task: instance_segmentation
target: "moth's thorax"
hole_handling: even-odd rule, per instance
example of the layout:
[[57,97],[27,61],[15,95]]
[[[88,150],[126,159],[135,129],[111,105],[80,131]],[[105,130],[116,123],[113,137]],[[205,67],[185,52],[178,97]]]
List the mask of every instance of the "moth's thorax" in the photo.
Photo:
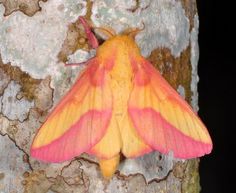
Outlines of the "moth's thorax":
[[97,56],[105,58],[108,58],[113,55],[114,52],[117,51],[123,52],[128,51],[132,51],[133,54],[140,55],[140,51],[138,47],[133,38],[130,37],[126,35],[117,35],[107,40],[98,48],[97,52]]
[[102,64],[108,69],[110,78],[110,86],[112,90],[113,96],[114,105],[113,109],[114,114],[119,117],[122,117],[123,113],[126,112],[127,106],[127,102],[132,88],[133,68],[131,64],[131,56],[136,58],[140,58],[140,52],[138,47],[134,40],[130,37],[125,35],[119,35],[112,38],[106,41],[103,45],[98,48],[97,56]]
[[113,78],[118,79],[123,79],[129,78],[132,76],[133,72],[132,66],[130,60],[132,54],[132,57],[138,58],[142,55],[140,55],[140,51],[137,45],[134,40],[130,37],[126,35],[117,35],[104,42],[104,44],[100,46],[97,52],[97,55],[100,61],[109,68],[111,74]]

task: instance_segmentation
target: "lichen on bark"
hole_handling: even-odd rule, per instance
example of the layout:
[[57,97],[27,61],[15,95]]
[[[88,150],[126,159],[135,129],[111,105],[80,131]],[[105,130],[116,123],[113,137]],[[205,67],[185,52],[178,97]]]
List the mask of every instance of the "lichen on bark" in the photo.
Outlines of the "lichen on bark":
[[[199,192],[198,159],[183,161],[172,159],[159,159],[157,154],[147,155],[140,160],[133,160],[129,163],[122,162],[124,168],[117,171],[111,180],[107,181],[102,178],[95,158],[83,155],[68,162],[60,164],[46,164],[32,159],[29,155],[30,144],[36,131],[45,120],[48,113],[73,83],[79,68],[71,69],[63,67],[63,62],[67,61],[72,54],[75,60],[82,56],[88,56],[84,53],[90,50],[82,28],[78,27],[78,15],[83,15],[95,25],[106,26],[112,26],[118,32],[130,27],[139,27],[145,24],[145,30],[140,33],[136,40],[139,44],[143,53],[152,64],[160,70],[162,74],[173,87],[183,92],[186,100],[191,103],[192,97],[191,83],[196,84],[197,79],[192,80],[193,62],[196,68],[197,54],[197,27],[196,4],[195,0],[162,0],[152,1],[146,0],[138,1],[98,0],[90,1],[80,0],[76,1],[68,0],[52,0],[41,4],[42,10],[36,14],[32,13],[33,17],[26,16],[18,12],[9,15],[7,19],[1,15],[0,22],[0,50],[5,64],[0,62],[0,101],[2,102],[8,87],[14,83],[18,95],[14,96],[19,101],[23,98],[34,105],[27,108],[27,116],[21,120],[17,119],[13,120],[4,115],[2,105],[0,105],[0,140],[6,141],[14,151],[9,151],[10,156],[3,158],[12,161],[15,152],[23,157],[20,163],[24,166],[22,170],[13,169],[16,175],[21,175],[20,179],[21,188],[17,189],[7,184],[9,190],[21,193],[72,192],[115,192],[119,193],[128,192],[150,193],[159,192],[165,193],[169,192],[176,193],[184,192],[195,193]],[[1,185],[11,169],[3,172],[0,168],[0,191],[4,190]],[[136,164],[138,169],[127,172],[131,164]],[[149,172],[153,167],[158,172]],[[153,158],[148,160],[148,155]],[[12,175],[11,179],[16,180]],[[21,38],[16,38],[18,34]],[[0,166],[4,166],[1,161]],[[80,50],[81,54],[77,54]]]
[[5,12],[4,15],[7,16],[16,11],[20,11],[29,16],[33,16],[36,12],[41,10],[41,6],[40,8],[39,3],[41,1],[45,2],[48,0],[0,0],[0,4],[1,3],[3,4],[5,8]]

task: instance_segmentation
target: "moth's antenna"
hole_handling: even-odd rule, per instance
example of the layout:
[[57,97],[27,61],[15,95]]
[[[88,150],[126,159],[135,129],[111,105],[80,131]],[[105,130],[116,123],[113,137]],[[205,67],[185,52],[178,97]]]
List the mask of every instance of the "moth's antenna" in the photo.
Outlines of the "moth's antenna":
[[104,40],[105,38],[105,40],[110,38],[116,35],[116,32],[111,28],[107,26],[105,27],[94,27],[92,28],[96,30],[96,34],[97,32]]
[[124,31],[123,34],[127,35],[133,38],[134,39],[137,34],[145,29],[145,25],[143,21],[142,22],[143,25],[142,28],[129,28]]

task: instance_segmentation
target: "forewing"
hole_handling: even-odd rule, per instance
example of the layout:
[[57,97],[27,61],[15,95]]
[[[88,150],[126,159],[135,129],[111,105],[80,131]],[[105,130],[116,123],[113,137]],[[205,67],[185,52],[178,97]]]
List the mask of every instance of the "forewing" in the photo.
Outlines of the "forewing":
[[135,128],[144,141],[152,148],[166,154],[171,151],[173,152],[175,157],[180,158],[191,158],[198,157],[211,152],[212,146],[212,142],[207,130],[196,114],[191,108],[166,81],[154,67],[147,61],[143,57],[139,60],[132,59],[132,63],[134,71],[134,78],[133,82],[134,86],[128,103],[128,111]]
[[72,88],[55,108],[49,116],[46,121],[39,130],[31,146],[31,155],[37,159],[49,162],[61,162],[72,158],[79,155],[84,152],[88,151],[93,146],[103,137],[110,122],[112,109],[112,96],[108,84],[108,76],[105,68],[101,66],[95,58],[89,62],[88,66],[78,79]]

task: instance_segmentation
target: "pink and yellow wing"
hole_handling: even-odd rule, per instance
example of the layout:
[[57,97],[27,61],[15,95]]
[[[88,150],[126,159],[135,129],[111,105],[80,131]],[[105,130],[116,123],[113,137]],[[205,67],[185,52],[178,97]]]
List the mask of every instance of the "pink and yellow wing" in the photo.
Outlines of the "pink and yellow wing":
[[196,114],[195,114],[191,108],[166,81],[154,67],[147,61],[143,58],[131,60],[134,72],[134,85],[128,104],[128,109],[129,115],[139,136],[152,148],[166,154],[172,151],[175,157],[180,158],[193,158],[202,156],[211,152],[212,148],[212,142],[207,130]]
[[39,130],[31,146],[31,155],[40,160],[48,162],[61,162],[72,158],[79,155],[84,152],[89,151],[105,134],[111,118],[112,110],[112,96],[106,79],[108,78],[106,71],[98,62],[95,58],[89,62],[88,66],[68,93],[56,107],[49,116],[46,121]]

